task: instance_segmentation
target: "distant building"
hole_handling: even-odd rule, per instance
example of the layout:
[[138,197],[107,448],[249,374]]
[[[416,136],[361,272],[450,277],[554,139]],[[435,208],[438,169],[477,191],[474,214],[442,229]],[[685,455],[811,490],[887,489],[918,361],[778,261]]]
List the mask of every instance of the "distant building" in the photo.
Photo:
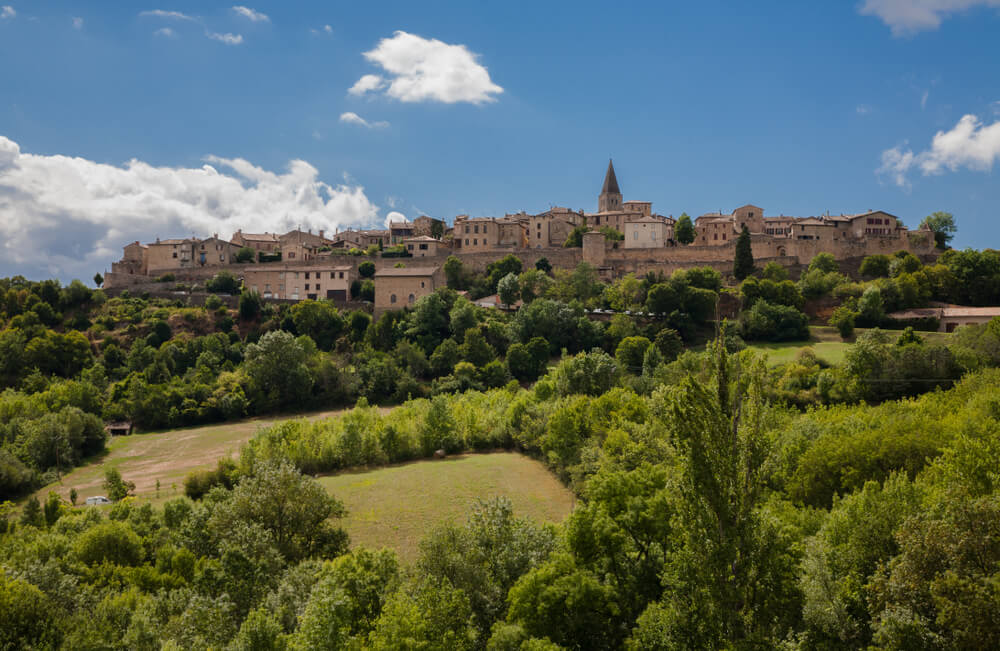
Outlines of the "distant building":
[[939,324],[938,332],[953,332],[960,326],[989,323],[993,318],[1000,317],[1000,307],[973,307],[950,305],[952,306],[911,309],[887,314],[889,318],[902,321],[906,321],[936,318]]
[[300,300],[310,299],[314,300],[329,299],[340,301],[348,301],[350,284],[355,278],[354,266],[325,262],[294,265],[282,262],[278,263],[263,264],[247,267],[242,270],[245,287],[260,294],[265,298]]
[[437,288],[444,285],[439,276],[439,267],[418,267],[388,268],[377,271],[374,278],[375,288],[375,309],[377,313],[382,311],[400,309],[411,306],[422,297],[430,294]]
[[407,252],[416,257],[432,257],[437,255],[442,242],[429,236],[422,236],[424,235],[405,239],[402,242]]

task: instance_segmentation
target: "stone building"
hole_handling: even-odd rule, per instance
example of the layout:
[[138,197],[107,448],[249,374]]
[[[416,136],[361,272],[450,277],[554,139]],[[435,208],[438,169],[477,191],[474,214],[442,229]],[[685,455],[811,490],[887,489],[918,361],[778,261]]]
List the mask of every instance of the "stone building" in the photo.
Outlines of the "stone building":
[[146,274],[153,274],[167,270],[193,267],[194,247],[197,240],[191,239],[168,239],[162,240],[158,238],[155,242],[147,244],[145,248],[145,261],[144,268]]
[[645,216],[625,223],[623,246],[627,249],[652,248],[660,248],[666,246],[673,238],[673,223],[649,216]]
[[567,238],[575,227],[583,224],[586,218],[583,212],[576,212],[564,207],[553,207],[547,211],[534,215],[527,216],[527,248],[539,248],[562,247]]
[[259,292],[263,298],[269,298],[299,300],[310,299],[314,300],[325,299],[344,301],[348,300],[350,284],[356,278],[353,266],[333,263],[333,261],[305,264],[271,263],[251,266],[242,269],[244,285],[248,289]]
[[401,244],[403,240],[414,236],[414,224],[404,221],[402,222],[392,222],[389,224],[390,244],[395,245]]
[[415,257],[432,257],[438,255],[439,247],[443,246],[442,242],[429,236],[419,236],[405,239],[404,238],[403,243],[408,253]]
[[235,258],[238,248],[230,242],[220,239],[216,233],[212,236],[194,244],[193,253],[196,266],[219,266],[231,264],[235,262]]
[[244,233],[238,229],[231,238],[231,242],[239,248],[249,248],[255,250],[259,259],[260,253],[277,253],[280,249],[280,241],[278,235],[271,233],[256,234]]
[[376,315],[386,310],[396,310],[411,306],[422,297],[434,292],[436,288],[446,286],[439,276],[439,266],[427,267],[386,268],[377,271],[374,278],[375,288],[375,309]]

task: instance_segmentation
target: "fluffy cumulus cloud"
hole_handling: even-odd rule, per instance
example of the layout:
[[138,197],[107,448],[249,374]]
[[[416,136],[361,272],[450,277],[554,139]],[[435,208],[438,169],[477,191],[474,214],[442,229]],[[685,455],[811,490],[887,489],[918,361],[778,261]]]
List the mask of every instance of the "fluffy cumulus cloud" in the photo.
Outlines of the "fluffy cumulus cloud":
[[96,272],[108,269],[111,261],[119,259],[123,245],[136,240],[149,241],[156,237],[206,237],[218,232],[224,238],[239,228],[249,232],[282,232],[297,227],[332,230],[337,227],[377,224],[379,211],[357,184],[332,185],[318,180],[318,170],[307,162],[293,159],[283,173],[266,170],[245,160],[209,156],[201,168],[156,167],[135,159],[119,167],[75,157],[23,153],[16,142],[0,137],[0,277],[19,273],[32,277],[89,278]]
[[384,223],[384,227],[389,230],[390,224],[395,223],[407,223],[408,221],[404,214],[400,212],[396,211],[390,211],[386,216]]
[[894,35],[899,36],[910,35],[918,32],[937,29],[944,18],[956,13],[979,7],[1000,7],[1000,0],[864,0],[859,13],[876,16],[891,28]]
[[345,112],[340,115],[340,121],[344,123],[357,125],[367,128],[384,128],[389,126],[389,123],[384,121],[370,122],[353,112]]
[[989,171],[994,163],[1000,159],[1000,121],[985,126],[977,116],[969,114],[962,117],[950,131],[939,131],[933,138],[929,149],[915,153],[904,145],[884,151],[878,173],[889,178],[899,186],[906,187],[909,183],[906,175],[916,167],[926,176],[964,168],[976,171]]
[[253,22],[269,22],[270,18],[267,15],[245,6],[233,6],[231,9],[239,15],[248,19]]
[[366,74],[348,91],[355,95],[363,95],[369,92],[382,91],[388,96],[404,102],[437,101],[447,103],[466,102],[476,104],[494,101],[504,89],[491,80],[488,70],[478,62],[477,56],[462,45],[452,45],[436,39],[428,39],[398,30],[392,37],[381,40],[373,50],[364,53],[365,58],[384,69],[385,75]]

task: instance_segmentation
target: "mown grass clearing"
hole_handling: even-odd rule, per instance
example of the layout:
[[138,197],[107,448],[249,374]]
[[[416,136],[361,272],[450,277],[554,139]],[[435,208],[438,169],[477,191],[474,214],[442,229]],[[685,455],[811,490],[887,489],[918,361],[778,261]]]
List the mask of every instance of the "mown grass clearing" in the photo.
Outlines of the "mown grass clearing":
[[574,496],[540,462],[516,453],[499,453],[462,455],[440,460],[419,461],[365,472],[352,472],[322,477],[318,480],[331,494],[344,502],[349,514],[343,524],[350,535],[352,546],[393,549],[406,562],[416,559],[419,542],[435,527],[448,521],[463,522],[477,499],[504,495],[511,500],[516,515],[529,517],[540,522],[561,522],[573,508]]
[[[837,365],[843,362],[844,356],[848,348],[860,334],[868,329],[856,329],[854,337],[844,342],[835,328],[826,326],[810,326],[810,340],[805,342],[753,343],[747,347],[768,356],[768,365],[775,366],[793,361],[800,350],[810,347],[819,358],[830,364]],[[928,343],[947,345],[951,340],[951,333],[929,332],[917,332]],[[901,331],[885,330],[886,334],[893,340],[898,337]]]
[[[102,485],[106,468],[116,467],[125,479],[136,483],[136,497],[157,501],[183,495],[183,481],[186,475],[193,470],[213,467],[220,458],[237,454],[241,446],[253,436],[258,429],[291,417],[285,416],[263,419],[252,419],[215,425],[115,437],[109,442],[107,452],[63,476],[62,481],[45,486],[36,493],[42,502],[50,491],[55,491],[68,501],[70,490],[76,488],[78,495],[78,503],[83,503],[86,497],[105,494]],[[322,419],[340,414],[342,410],[311,414],[304,417],[314,420]],[[156,486],[158,480],[161,486],[158,494]]]

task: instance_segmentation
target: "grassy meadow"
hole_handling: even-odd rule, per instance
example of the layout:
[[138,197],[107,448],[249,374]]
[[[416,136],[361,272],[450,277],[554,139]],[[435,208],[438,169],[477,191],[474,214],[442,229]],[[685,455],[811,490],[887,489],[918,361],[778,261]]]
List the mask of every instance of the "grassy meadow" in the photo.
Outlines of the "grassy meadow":
[[365,472],[347,472],[319,478],[320,483],[345,504],[349,514],[343,523],[351,538],[352,545],[374,548],[390,547],[405,561],[415,560],[419,541],[436,526],[449,520],[463,523],[476,499],[504,495],[511,500],[516,515],[529,517],[540,522],[560,522],[573,508],[574,495],[539,462],[516,453],[497,453],[460,455],[439,460],[418,461]]

